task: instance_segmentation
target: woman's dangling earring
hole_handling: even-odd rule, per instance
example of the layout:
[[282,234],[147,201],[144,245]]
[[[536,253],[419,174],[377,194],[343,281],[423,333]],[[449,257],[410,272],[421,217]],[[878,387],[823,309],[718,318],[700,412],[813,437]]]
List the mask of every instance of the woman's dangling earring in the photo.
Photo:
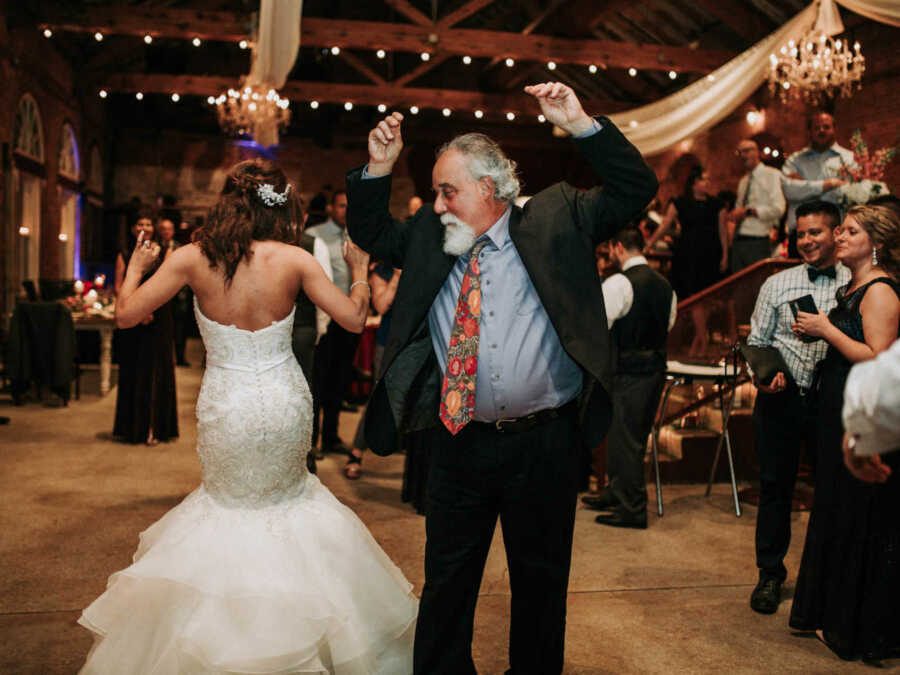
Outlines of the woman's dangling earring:
[[877,253],[877,249],[873,246],[872,253],[872,263],[873,267],[878,265]]

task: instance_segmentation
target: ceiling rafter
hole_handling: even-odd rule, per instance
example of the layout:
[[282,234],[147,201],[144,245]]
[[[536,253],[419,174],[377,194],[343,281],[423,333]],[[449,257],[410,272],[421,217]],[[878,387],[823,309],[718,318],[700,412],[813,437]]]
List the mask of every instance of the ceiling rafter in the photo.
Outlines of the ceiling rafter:
[[372,81],[373,83],[383,85],[387,84],[387,80],[372,69],[359,58],[353,54],[346,50],[342,50],[340,56],[346,63]]
[[430,19],[419,10],[413,6],[406,0],[382,0],[389,6],[396,11],[409,19],[414,23],[423,26],[430,27],[433,23]]
[[449,28],[463,21],[470,16],[476,13],[485,7],[493,3],[496,0],[470,0],[469,2],[443,17],[435,24],[442,28]]
[[393,86],[403,87],[429,72],[440,65],[452,56],[447,53],[442,53],[431,57],[430,60],[423,62],[415,68],[401,76],[397,78],[392,82]]
[[[692,49],[682,46],[648,45],[591,39],[572,39],[485,30],[441,28],[434,24],[428,26],[379,22],[304,18],[301,27],[301,43],[306,46],[337,46],[354,49],[389,49],[408,52],[443,51],[453,54],[492,58],[498,54],[521,61],[554,60],[561,63],[604,64],[609,67],[636,67],[647,69],[707,73],[733,57],[731,51]],[[60,31],[119,33],[141,36],[150,33],[171,37],[197,37],[208,40],[238,41],[247,37],[245,17],[234,13],[130,7],[125,11],[120,8],[96,8],[80,21],[47,20],[40,25]]]

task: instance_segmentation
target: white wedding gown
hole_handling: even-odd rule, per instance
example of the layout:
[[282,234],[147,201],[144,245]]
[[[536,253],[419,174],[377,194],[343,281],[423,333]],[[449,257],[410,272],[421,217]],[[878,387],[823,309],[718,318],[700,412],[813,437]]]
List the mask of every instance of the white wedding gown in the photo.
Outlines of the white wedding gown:
[[291,349],[293,314],[257,332],[225,326],[203,316],[195,300],[195,311],[207,352],[207,365],[197,405],[198,450],[203,470],[203,484],[143,533],[131,566],[110,576],[107,590],[83,612],[79,622],[97,635],[82,672],[122,675],[192,673],[314,673],[399,675],[412,672],[412,648],[417,602],[409,584],[352,511],[340,503],[305,467],[313,422],[310,390]]

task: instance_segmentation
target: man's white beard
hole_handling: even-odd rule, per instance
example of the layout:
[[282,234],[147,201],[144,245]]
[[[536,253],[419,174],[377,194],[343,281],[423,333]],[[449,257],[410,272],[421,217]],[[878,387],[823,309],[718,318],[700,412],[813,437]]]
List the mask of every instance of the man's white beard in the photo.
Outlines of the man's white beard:
[[455,215],[448,212],[441,215],[440,220],[444,225],[444,240],[443,249],[446,254],[457,256],[462,255],[471,250],[475,243],[476,239],[476,234],[472,227],[458,219]]

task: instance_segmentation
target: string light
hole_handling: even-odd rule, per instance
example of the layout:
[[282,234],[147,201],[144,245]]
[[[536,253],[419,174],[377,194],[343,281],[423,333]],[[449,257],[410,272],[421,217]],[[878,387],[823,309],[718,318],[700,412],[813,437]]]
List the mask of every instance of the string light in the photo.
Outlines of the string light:
[[379,59],[384,59],[386,55],[386,53],[384,49],[378,49],[376,52],[376,57]]
[[444,117],[449,117],[451,114],[451,109],[445,107],[445,108],[442,109],[442,113]]
[[146,34],[143,39],[146,44],[151,44],[153,40],[153,38],[150,34]]
[[411,114],[416,115],[419,113],[419,107],[415,105],[414,105],[409,108]]
[[58,237],[59,241],[64,243],[68,241],[68,237],[67,233],[59,233]]
[[505,60],[505,64],[506,66],[512,68],[515,64],[515,63],[514,59],[510,58],[506,58]]
[[97,42],[101,42],[104,38],[103,34],[98,31],[99,32],[95,32],[94,37]]
[[539,114],[537,117],[538,121],[541,123],[542,123],[546,122],[546,118],[543,114]]
[[319,102],[315,100],[311,101],[310,102],[310,108],[315,110],[319,108]]
[[677,74],[674,70],[670,70],[668,74],[668,75],[671,80],[675,80],[677,78]]
[[591,74],[595,74],[596,73],[598,69],[596,65],[591,63],[588,67],[588,69]]
[[340,47],[334,45],[331,49],[331,54],[335,56],[340,54]]
[[712,82],[714,82],[716,78],[715,79],[715,75],[711,74],[710,74],[706,76],[707,81]]
[[554,61],[549,61],[547,64],[547,68],[552,71],[556,69],[557,65]]
[[636,128],[639,124],[637,120],[632,120],[629,122],[629,126],[632,128]]
[[347,111],[351,111],[353,108],[353,103],[348,101],[344,103],[344,109]]
[[99,92],[99,96],[102,98],[107,98],[107,92],[105,89],[101,89]]
[[427,62],[430,58],[430,54],[427,52],[422,52],[420,55],[421,60]]
[[247,41],[248,40],[241,40],[239,43],[239,48],[243,50],[247,49],[249,45]]
[[43,32],[44,37],[48,39],[52,37],[53,33],[52,32],[49,28],[45,28]]
[[198,47],[200,47],[202,43],[201,42],[200,38],[196,37],[192,39],[192,42],[193,46]]
[[387,111],[387,106],[384,104],[379,104],[377,107],[379,113],[383,113]]
[[472,57],[468,55],[464,55],[462,58],[463,63],[466,65],[470,65],[472,62]]
[[772,156],[773,158],[777,158],[779,155],[780,154],[778,150],[776,149],[772,151]]
[[483,111],[479,109],[478,109],[474,111],[474,115],[477,119],[481,119],[483,116]]
[[135,97],[138,101],[139,101],[143,100],[144,96],[142,92],[136,92]]
[[507,120],[511,121],[515,120],[515,114],[512,112],[507,112],[506,115]]
[[216,100],[214,96],[209,96],[207,99],[208,104],[213,105],[214,105]]
[[628,69],[628,72],[629,76],[634,77],[636,76],[638,72],[636,68],[632,67]]
[[174,102],[178,102],[180,99],[180,95],[177,93],[173,93],[171,96],[171,100]]

